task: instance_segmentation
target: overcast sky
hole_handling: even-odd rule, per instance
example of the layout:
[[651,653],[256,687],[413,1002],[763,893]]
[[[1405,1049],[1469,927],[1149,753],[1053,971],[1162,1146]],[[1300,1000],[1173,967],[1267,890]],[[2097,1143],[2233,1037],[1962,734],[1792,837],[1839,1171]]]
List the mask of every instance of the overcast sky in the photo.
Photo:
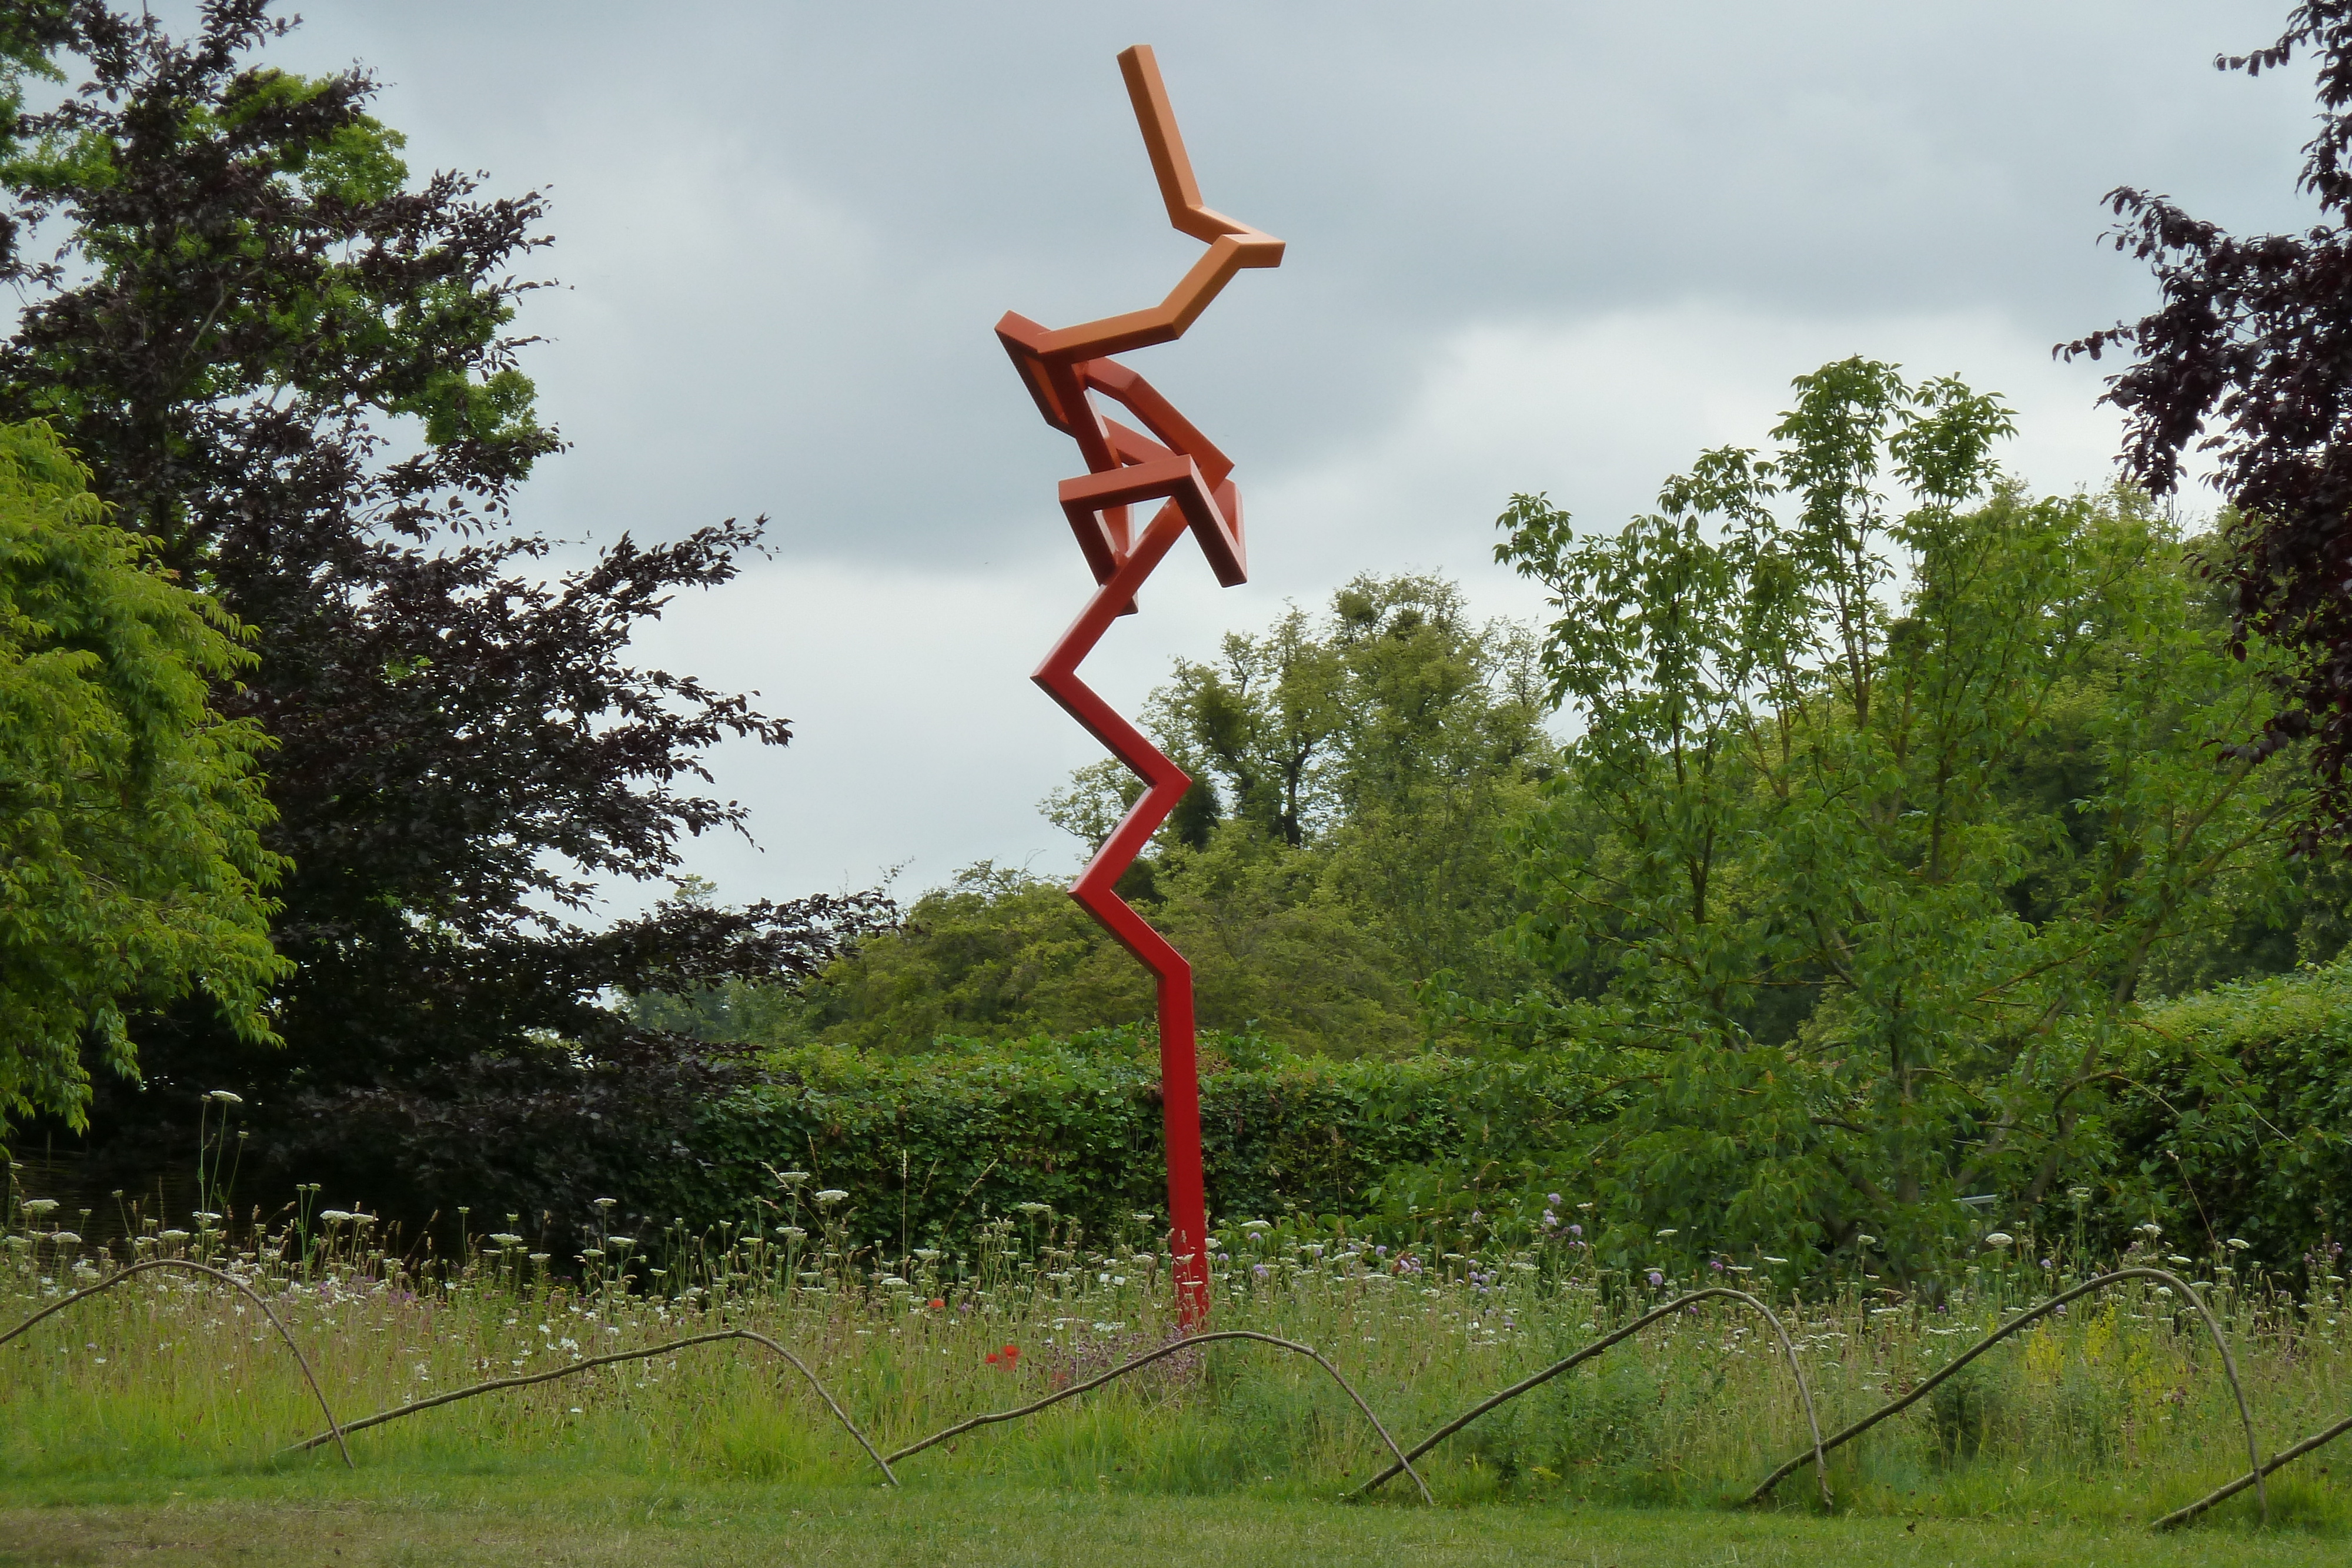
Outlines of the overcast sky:
[[1433,4],[594,4],[575,0],[316,0],[277,61],[312,72],[361,61],[381,77],[380,116],[408,133],[414,165],[485,171],[493,192],[548,191],[555,244],[523,321],[543,410],[576,445],[530,481],[523,521],[572,541],[666,537],[726,515],[769,514],[774,554],[724,591],[678,604],[643,641],[645,660],[761,695],[798,732],[789,748],[727,747],[712,757],[720,793],[750,805],[758,844],[706,838],[687,857],[730,902],[870,883],[903,862],[902,894],[985,856],[1060,873],[1076,848],[1034,805],[1097,750],[1024,677],[1091,587],[1053,497],[1076,449],[1041,423],[990,331],[1007,308],[1055,327],[1158,301],[1200,249],[1167,228],[1113,57],[1131,42],[1155,45],[1208,202],[1290,242],[1280,270],[1243,274],[1182,341],[1129,357],[1236,459],[1250,528],[1251,583],[1222,591],[1187,547],[1087,668],[1104,693],[1129,707],[1168,667],[1363,571],[1446,570],[1486,613],[1534,614],[1535,598],[1490,559],[1494,518],[1513,491],[1541,490],[1596,528],[1622,521],[1703,446],[1760,443],[1794,373],[1857,352],[2004,392],[2021,416],[2009,466],[2045,491],[2104,483],[2117,443],[2096,365],[2053,363],[2049,345],[2149,306],[2146,268],[2099,244],[2111,187],[2144,184],[2235,229],[2293,228],[2308,215],[2291,189],[2312,115],[2308,75],[2221,76],[2211,57],[2270,40],[2286,5],[2214,0]]

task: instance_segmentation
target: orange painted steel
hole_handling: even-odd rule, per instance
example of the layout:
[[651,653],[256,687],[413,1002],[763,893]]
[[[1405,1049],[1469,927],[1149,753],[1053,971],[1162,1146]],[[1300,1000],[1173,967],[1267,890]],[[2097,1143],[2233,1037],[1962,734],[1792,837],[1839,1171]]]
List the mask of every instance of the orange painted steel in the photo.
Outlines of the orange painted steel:
[[[1076,622],[1053,648],[1032,678],[1145,783],[1148,789],[1071,887],[1070,894],[1154,975],[1157,983],[1172,1252],[1181,1322],[1197,1325],[1208,1312],[1208,1242],[1201,1145],[1192,979],[1187,960],[1115,892],[1115,884],[1191,785],[1189,777],[1079,678],[1076,670],[1116,617],[1135,611],[1137,591],[1183,534],[1193,534],[1222,586],[1245,581],[1246,567],[1241,506],[1229,459],[1141,377],[1108,356],[1178,339],[1240,269],[1278,266],[1284,242],[1204,205],[1151,48],[1136,45],[1118,57],[1171,225],[1210,248],[1156,307],[1055,330],[1008,312],[995,329],[1046,422],[1074,438],[1089,472],[1061,483],[1058,498],[1098,589]],[[1097,397],[1125,410],[1141,431],[1103,415]],[[1139,532],[1133,508],[1152,500],[1162,503]]]

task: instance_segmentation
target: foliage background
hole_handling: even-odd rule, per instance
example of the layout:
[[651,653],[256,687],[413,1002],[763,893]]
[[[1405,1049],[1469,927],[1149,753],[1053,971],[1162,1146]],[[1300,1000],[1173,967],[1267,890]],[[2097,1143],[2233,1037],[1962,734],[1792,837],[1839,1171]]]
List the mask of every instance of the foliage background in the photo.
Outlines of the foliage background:
[[154,563],[152,543],[114,527],[79,465],[46,424],[0,425],[0,1122],[42,1111],[83,1126],[94,1064],[110,1078],[136,1071],[126,1017],[201,995],[236,1037],[273,1045],[270,989],[290,968],[268,942],[269,889],[287,866],[263,841],[274,818],[259,769],[270,742],[255,723],[226,717],[213,706],[215,683],[233,684],[255,664],[245,629],[216,604],[172,581]]
[[[1146,1033],[1126,1029],[1069,1040],[957,1042],[917,1057],[818,1046],[782,1051],[765,1059],[765,1079],[709,1108],[694,1141],[698,1158],[646,1211],[654,1218],[705,1223],[779,1207],[786,1197],[770,1170],[809,1172],[808,1186],[848,1191],[847,1230],[860,1244],[965,1240],[982,1218],[1015,1213],[1017,1204],[1045,1204],[1100,1238],[1165,1207],[1165,1179],[1157,1050]],[[1433,1052],[1347,1061],[1296,1053],[1263,1037],[1208,1034],[1202,1040],[1202,1118],[1212,1215],[1223,1218],[1349,1217],[1398,1168],[1443,1166],[1456,1188],[1517,1197],[1533,1163],[1579,1106],[1580,1081],[1542,1061],[1485,1062]]]
[[[805,1045],[767,1055],[762,1080],[708,1107],[694,1139],[695,1158],[639,1196],[648,1217],[704,1224],[770,1212],[785,1196],[770,1172],[797,1170],[853,1195],[849,1234],[897,1247],[967,1239],[982,1218],[1044,1202],[1100,1238],[1164,1202],[1156,1053],[1147,1031],[1129,1028],[1066,1038],[946,1041],[920,1055]],[[1603,1171],[1570,1150],[1604,1136],[1621,1104],[1570,1051],[1477,1057],[1431,1051],[1346,1060],[1295,1051],[1260,1035],[1203,1035],[1202,1119],[1211,1210],[1220,1220],[1302,1215],[1405,1239],[1440,1219],[1525,1233],[1591,1222]],[[2135,1029],[2110,1116],[2116,1157],[2085,1186],[1967,1214],[1971,1237],[2007,1225],[2074,1240],[2095,1254],[2123,1250],[2146,1222],[2197,1252],[2235,1238],[2248,1242],[2247,1260],[2289,1271],[2352,1229],[2352,966],[2336,963],[2223,986],[2148,1008]],[[1727,1241],[1693,1216],[1699,1249]]]

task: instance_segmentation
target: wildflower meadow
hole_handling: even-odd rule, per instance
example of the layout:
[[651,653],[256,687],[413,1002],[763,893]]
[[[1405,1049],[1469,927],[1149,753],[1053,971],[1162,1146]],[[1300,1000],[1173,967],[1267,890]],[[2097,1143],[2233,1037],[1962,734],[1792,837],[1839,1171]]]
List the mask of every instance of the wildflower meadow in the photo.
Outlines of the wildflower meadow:
[[[1938,1300],[1865,1277],[1810,1291],[1782,1282],[1786,1260],[1717,1255],[1700,1268],[1610,1270],[1594,1265],[1571,1192],[1507,1241],[1484,1221],[1379,1239],[1328,1226],[1231,1216],[1218,1222],[1208,1330],[1249,1332],[1314,1350],[1328,1364],[1257,1341],[1189,1342],[1174,1322],[1157,1215],[1136,1211],[1113,1234],[1095,1235],[1034,1201],[981,1224],[959,1249],[917,1247],[903,1254],[853,1240],[850,1193],[777,1171],[772,1204],[711,1230],[602,1220],[568,1258],[538,1249],[520,1215],[481,1228],[471,1215],[461,1250],[408,1249],[367,1212],[313,1207],[315,1194],[278,1218],[205,1209],[180,1225],[132,1204],[110,1218],[13,1191],[0,1287],[13,1313],[0,1331],[135,1264],[183,1260],[208,1272],[148,1268],[46,1317],[0,1348],[0,1467],[64,1493],[133,1477],[333,1486],[346,1480],[327,1406],[358,1476],[503,1463],[554,1464],[572,1475],[772,1489],[776,1496],[906,1488],[1139,1500],[1244,1499],[1337,1510],[1349,1500],[1391,1518],[1425,1506],[1412,1483],[1359,1491],[1406,1447],[1495,1394],[1696,1290],[1738,1291],[1690,1303],[1481,1416],[1414,1463],[1441,1508],[1510,1507],[1529,1519],[1571,1521],[1622,1510],[1703,1510],[1724,1516],[1991,1520],[2119,1530],[2145,1526],[2246,1469],[2246,1437],[2208,1311],[2232,1353],[2240,1388],[2266,1455],[2326,1427],[2352,1405],[2352,1321],[2330,1249],[2292,1279],[2243,1267],[2227,1243],[2182,1252],[2151,1226],[2120,1260],[2090,1260],[2059,1238],[1994,1233],[1961,1283]],[[2054,1311],[1828,1458],[1826,1503],[1810,1459],[1813,1424],[1829,1434],[1920,1385],[2006,1318],[2111,1263],[2146,1265],[2182,1284],[2130,1279]],[[2327,1540],[2348,1523],[2326,1450],[2266,1478],[2272,1532]],[[1098,1378],[1139,1355],[1177,1347],[1132,1373],[1016,1419],[979,1426],[919,1448],[927,1437]],[[2235,1539],[2259,1527],[2252,1493],[2240,1494],[2187,1528]],[[1786,1459],[1803,1461],[1743,1516],[1756,1483]]]

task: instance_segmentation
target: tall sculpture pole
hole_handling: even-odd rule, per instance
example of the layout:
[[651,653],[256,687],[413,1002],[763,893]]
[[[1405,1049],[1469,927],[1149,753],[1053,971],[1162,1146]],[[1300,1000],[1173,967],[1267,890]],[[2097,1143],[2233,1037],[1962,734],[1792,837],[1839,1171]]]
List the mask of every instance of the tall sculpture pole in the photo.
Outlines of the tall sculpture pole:
[[[1048,423],[1075,438],[1089,472],[1059,486],[1059,500],[1098,587],[1076,621],[1053,648],[1032,678],[1147,785],[1143,794],[1071,887],[1071,895],[1156,977],[1171,1242],[1180,1322],[1196,1325],[1208,1310],[1208,1260],[1192,974],[1187,961],[1113,889],[1191,784],[1190,778],[1078,677],[1076,668],[1117,616],[1135,612],[1137,591],[1185,532],[1195,535],[1221,586],[1246,580],[1242,514],[1230,461],[1142,378],[1108,356],[1178,339],[1240,268],[1278,266],[1284,242],[1204,206],[1151,49],[1137,45],[1118,57],[1171,225],[1210,248],[1157,307],[1055,330],[1007,312],[995,329]],[[1144,428],[1140,433],[1100,413],[1097,395],[1122,407]],[[1131,509],[1150,500],[1162,503],[1138,533]]]

